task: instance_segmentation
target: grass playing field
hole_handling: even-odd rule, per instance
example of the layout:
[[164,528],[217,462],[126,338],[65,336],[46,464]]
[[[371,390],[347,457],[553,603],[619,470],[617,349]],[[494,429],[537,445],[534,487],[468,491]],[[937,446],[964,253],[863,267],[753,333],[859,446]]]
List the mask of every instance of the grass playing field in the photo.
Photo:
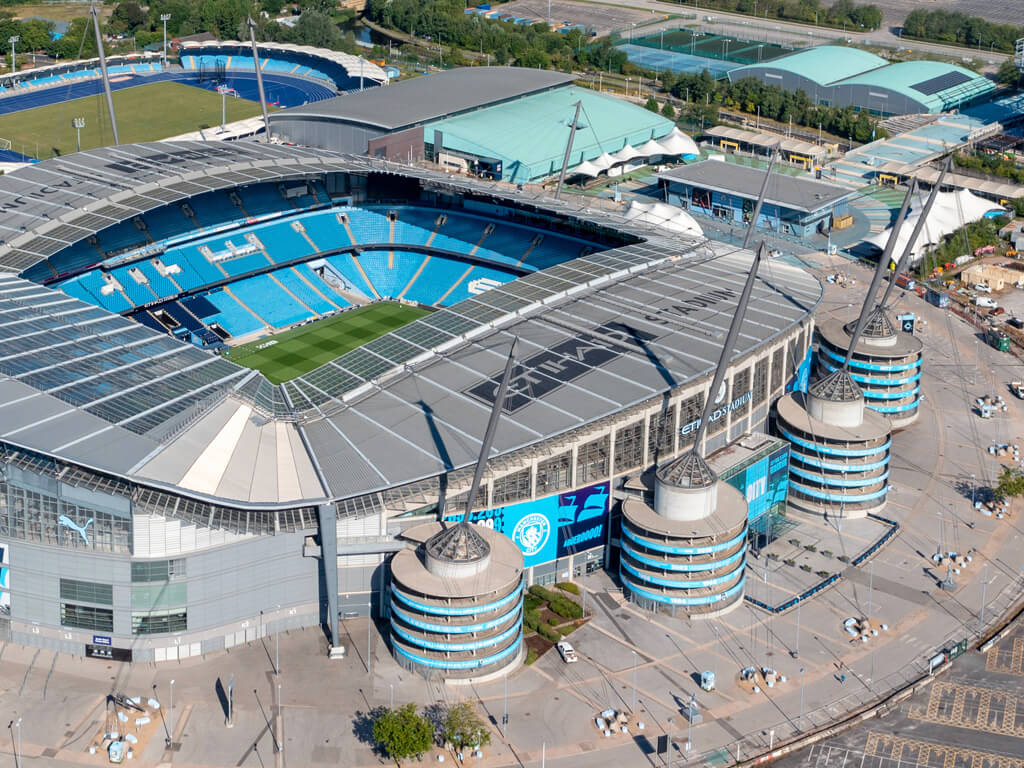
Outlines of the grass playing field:
[[241,365],[259,370],[273,383],[277,384],[292,379],[374,339],[428,314],[430,310],[405,305],[394,302],[382,302],[351,310],[317,322],[231,349],[226,358]]
[[[221,96],[217,93],[175,82],[159,82],[115,91],[113,97],[121,143],[154,141],[221,124]],[[38,151],[39,160],[76,151],[76,132],[71,123],[73,117],[85,117],[86,124],[81,137],[83,150],[111,144],[112,135],[103,94],[83,98],[0,116],[0,137],[11,140],[13,150],[32,156]],[[226,118],[228,122],[249,118],[260,114],[260,104],[245,99],[228,97],[226,103]]]

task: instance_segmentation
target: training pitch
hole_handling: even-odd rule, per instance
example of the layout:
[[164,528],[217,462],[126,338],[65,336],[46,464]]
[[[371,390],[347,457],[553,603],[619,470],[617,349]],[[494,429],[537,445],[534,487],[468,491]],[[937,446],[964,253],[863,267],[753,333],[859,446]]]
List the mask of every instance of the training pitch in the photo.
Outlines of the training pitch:
[[[221,96],[214,92],[176,82],[158,82],[114,91],[113,98],[121,143],[153,141],[219,125],[221,121]],[[76,151],[76,132],[72,125],[72,118],[85,117],[85,125],[80,135],[83,150],[113,144],[113,138],[103,94],[91,96],[0,116],[0,138],[10,139],[14,151],[43,159]],[[260,104],[248,100],[229,96],[226,100],[226,121],[231,122],[260,115]]]
[[347,311],[335,316],[231,349],[226,356],[233,362],[261,371],[274,385],[290,380],[374,339],[428,314],[431,310],[390,302],[382,302]]

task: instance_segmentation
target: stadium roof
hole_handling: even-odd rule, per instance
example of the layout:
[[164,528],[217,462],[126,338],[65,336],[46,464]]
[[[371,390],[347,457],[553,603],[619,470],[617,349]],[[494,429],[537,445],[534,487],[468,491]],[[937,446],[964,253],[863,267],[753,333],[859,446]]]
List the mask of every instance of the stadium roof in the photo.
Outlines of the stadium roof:
[[90,150],[32,164],[2,178],[0,206],[0,271],[21,272],[34,264],[93,233],[150,210],[208,191],[267,181],[302,177],[353,168],[353,162],[343,162],[340,156],[319,150],[244,142],[156,142]]
[[879,70],[873,70],[844,80],[842,85],[863,85],[891,90],[922,103],[933,113],[957,107],[993,90],[996,86],[985,77],[962,67],[943,62],[922,60],[898,62]]
[[371,89],[295,107],[277,115],[279,119],[289,119],[296,116],[318,117],[372,126],[389,131],[397,130],[456,115],[554,88],[562,87],[573,81],[573,76],[553,71],[513,67],[464,67],[398,82],[383,89]]
[[[426,316],[277,388],[255,372],[96,307],[9,274],[0,273],[0,441],[153,486],[233,505],[291,506],[326,498],[349,498],[473,464],[489,413],[488,394],[513,338],[520,338],[519,367],[509,408],[515,417],[502,420],[495,443],[495,455],[529,446],[615,414],[710,372],[716,363],[752,254],[731,247],[663,233],[612,215],[514,191],[504,186],[371,160],[317,152],[332,170],[391,173],[417,178],[428,188],[502,200],[538,211],[577,217],[641,238],[645,241],[593,254],[530,275]],[[799,269],[774,262],[763,266],[737,347],[739,357],[790,328],[812,310],[822,295],[819,282]],[[102,169],[130,157],[139,157],[138,184],[155,185],[200,161],[155,162],[152,144],[105,149],[61,158],[73,166]],[[224,177],[241,157],[274,157],[285,167],[306,157],[300,149],[236,144],[219,162],[209,157],[206,175]],[[20,194],[27,210],[52,204],[29,192],[42,163],[0,178],[0,200]],[[122,194],[134,194],[132,174],[126,175]],[[325,166],[311,163],[306,172],[319,174]],[[171,145],[181,151],[199,152],[197,146]],[[71,205],[88,205],[84,194]]]
[[734,69],[729,73],[730,80],[734,82],[750,75],[750,71],[777,70],[785,71],[806,78],[819,85],[824,86],[873,70],[886,66],[888,62],[875,54],[856,48],[841,46],[823,45],[805,49],[765,62],[757,63]]
[[[721,161],[706,160],[692,165],[681,166],[659,174],[658,178],[702,187],[751,199],[757,199],[766,171]],[[808,213],[830,206],[854,194],[850,189],[804,177],[774,174],[768,184],[765,202]]]
[[[362,57],[334,50],[286,43],[261,42],[257,44],[260,51],[272,53],[276,51],[283,51],[300,53],[332,62],[342,67],[350,77],[363,77],[381,83],[387,83],[390,79],[381,67]],[[226,47],[239,47],[251,52],[251,45],[248,41],[183,41],[180,46],[189,53],[203,53],[203,48],[218,49]]]
[[513,181],[528,181],[556,173],[560,169],[577,103],[582,102],[580,127],[575,136],[569,166],[619,151],[626,146],[639,146],[652,139],[658,139],[670,133],[674,127],[674,122],[639,106],[580,87],[564,87],[488,107],[425,125],[425,141],[433,141],[432,130],[442,131],[444,149],[503,159],[506,177]]

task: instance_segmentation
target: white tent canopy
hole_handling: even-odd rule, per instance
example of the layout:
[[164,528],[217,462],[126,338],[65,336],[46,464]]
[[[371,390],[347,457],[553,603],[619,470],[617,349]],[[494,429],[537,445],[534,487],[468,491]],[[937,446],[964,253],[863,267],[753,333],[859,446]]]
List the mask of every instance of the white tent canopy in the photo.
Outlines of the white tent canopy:
[[653,225],[668,231],[699,237],[703,237],[703,231],[697,223],[688,213],[677,207],[664,203],[657,202],[649,204],[640,203],[633,200],[623,215],[627,220],[636,221]]
[[624,147],[613,155],[614,159],[618,162],[627,162],[641,156],[643,154],[627,143]]
[[658,155],[666,154],[665,148],[654,139],[651,139],[636,149],[639,155],[648,157]]
[[[1002,210],[999,206],[964,189],[953,192],[939,192],[931,211],[910,254],[910,266],[917,264],[923,257],[926,248],[940,243],[943,238],[966,224],[980,220],[989,212]],[[909,241],[923,210],[928,193],[921,192],[912,202],[912,207],[901,229],[893,252],[895,258],[899,258]],[[890,226],[884,231],[869,237],[865,240],[883,251],[893,230]]]
[[658,144],[663,148],[664,154],[673,155],[695,155],[699,153],[699,149],[693,139],[681,131],[675,126],[670,133],[658,140]]
[[581,175],[593,178],[597,177],[602,172],[606,169],[593,163],[586,161],[569,170],[569,175]]
[[590,162],[596,166],[600,167],[603,170],[613,167],[619,161],[609,153],[603,152],[603,153]]

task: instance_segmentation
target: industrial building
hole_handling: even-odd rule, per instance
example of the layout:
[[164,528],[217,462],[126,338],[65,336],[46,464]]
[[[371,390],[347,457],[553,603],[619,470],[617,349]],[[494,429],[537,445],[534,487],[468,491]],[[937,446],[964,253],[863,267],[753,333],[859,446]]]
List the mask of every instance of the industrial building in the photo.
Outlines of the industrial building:
[[884,117],[903,114],[938,113],[967,106],[988,97],[996,87],[989,79],[965,68],[943,62],[921,60],[890,63],[875,54],[852,47],[825,45],[802,50],[764,62],[751,64],[731,70],[728,75],[731,82],[752,78],[787,91],[803,90],[815,105],[853,108]]
[[[658,173],[657,177],[661,182],[666,202],[689,211],[744,226],[751,216],[767,171],[711,159]],[[848,202],[856,193],[851,190],[803,176],[773,175],[769,181],[765,200],[756,227],[774,232],[801,237],[830,230],[834,217],[846,214]]]
[[[399,82],[385,88],[350,94],[275,113],[270,118],[273,135],[296,144],[406,162],[425,159],[449,169],[517,183],[538,181],[559,173],[563,163],[577,106],[582,105],[568,165],[570,169],[674,134],[674,123],[637,105],[573,85],[573,76],[551,71],[506,67],[471,67],[451,70]],[[692,143],[673,148],[680,154],[697,151]],[[622,163],[639,158],[639,151],[617,160]]]
[[[700,447],[705,456],[767,428],[769,410],[793,382],[807,356],[822,288],[814,277],[793,266],[773,262],[770,279],[758,279],[721,389],[709,394],[713,369],[753,257],[750,252],[547,198],[502,193],[487,182],[325,151],[269,144],[164,142],[105,148],[36,163],[0,177],[9,236],[0,248],[0,541],[7,577],[0,587],[0,639],[103,659],[166,662],[223,650],[287,628],[324,625],[337,644],[337,618],[404,611],[394,625],[394,649],[420,672],[433,657],[438,630],[442,602],[514,596],[519,585],[575,578],[616,556],[625,478],[650,471],[695,448],[693,425],[709,396],[717,403]],[[428,277],[435,300],[428,315],[281,385],[210,350],[210,337],[263,333],[331,311],[343,298],[310,264],[324,262],[354,288],[392,296]],[[426,580],[425,543],[446,517],[461,518],[500,371],[513,339],[519,339],[515,376],[469,521],[494,529],[481,546],[436,547],[438,555],[487,550],[504,575],[499,580]],[[444,651],[466,671],[483,657],[496,671],[519,658],[514,597],[485,634]],[[734,473],[736,493],[763,509],[764,475],[744,465]],[[725,527],[739,534],[747,519],[737,514]],[[482,270],[474,293],[464,287],[472,270]],[[730,466],[767,457],[739,454]]]

